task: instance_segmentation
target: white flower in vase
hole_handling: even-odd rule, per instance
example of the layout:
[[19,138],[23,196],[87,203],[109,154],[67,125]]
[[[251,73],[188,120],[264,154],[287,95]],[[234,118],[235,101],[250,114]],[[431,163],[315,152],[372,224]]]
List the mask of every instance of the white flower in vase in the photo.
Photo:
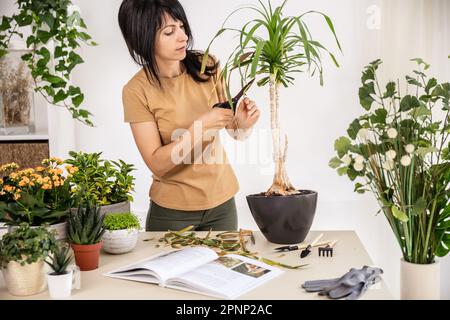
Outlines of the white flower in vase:
[[405,146],[405,151],[410,154],[414,152],[415,148],[413,144],[409,144]]
[[387,130],[387,134],[389,138],[394,139],[397,137],[398,133],[396,129],[394,128],[390,128]]
[[394,165],[395,165],[394,161],[391,159],[387,159],[384,163],[383,161],[382,167],[387,170],[389,171],[390,170],[394,169]]
[[391,149],[392,150],[387,151],[386,154],[386,159],[393,160],[394,160],[396,156],[396,152],[395,151]]
[[364,168],[364,164],[362,163],[355,162],[353,165],[354,170],[357,171],[362,171]]
[[411,157],[407,155],[406,155],[402,156],[402,157],[400,161],[403,166],[405,166],[405,167],[410,165],[411,163]]
[[346,166],[350,165],[352,160],[350,156],[351,155],[346,154],[341,160]]
[[364,161],[364,157],[360,155],[357,155],[355,158],[355,163],[362,164]]

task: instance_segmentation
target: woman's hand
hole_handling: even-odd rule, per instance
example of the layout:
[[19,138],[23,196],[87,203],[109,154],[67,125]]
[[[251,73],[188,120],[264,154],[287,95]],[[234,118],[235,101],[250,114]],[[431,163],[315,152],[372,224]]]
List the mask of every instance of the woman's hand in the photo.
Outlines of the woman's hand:
[[223,128],[232,121],[234,117],[233,113],[231,109],[216,108],[212,108],[211,110],[204,114],[195,121],[202,121],[203,132],[210,130],[219,130]]
[[260,112],[255,103],[255,102],[246,97],[240,102],[235,115],[237,123],[238,129],[248,129],[252,127],[256,123],[260,116]]

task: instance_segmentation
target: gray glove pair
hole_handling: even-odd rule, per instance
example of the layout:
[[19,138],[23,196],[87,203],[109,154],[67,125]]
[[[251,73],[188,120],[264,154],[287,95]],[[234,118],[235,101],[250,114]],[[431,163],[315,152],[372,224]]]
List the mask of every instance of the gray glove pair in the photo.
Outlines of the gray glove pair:
[[370,285],[377,283],[381,280],[382,269],[375,267],[364,266],[362,269],[351,268],[350,271],[345,274],[340,278],[321,280],[306,281],[302,286],[307,292],[319,292],[319,295],[326,295],[332,299],[340,299],[345,298],[348,300],[352,300],[356,299],[366,291]]

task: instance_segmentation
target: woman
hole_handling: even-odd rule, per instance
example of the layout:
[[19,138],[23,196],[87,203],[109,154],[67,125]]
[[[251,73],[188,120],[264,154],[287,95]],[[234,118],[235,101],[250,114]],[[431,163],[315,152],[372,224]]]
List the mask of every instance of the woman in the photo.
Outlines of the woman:
[[123,89],[124,119],[130,124],[136,145],[144,161],[153,174],[153,181],[149,194],[151,201],[146,223],[146,231],[157,231],[178,230],[193,224],[196,230],[237,230],[237,215],[234,197],[240,187],[221,144],[218,133],[224,127],[232,137],[239,140],[246,138],[261,114],[254,102],[247,98],[240,102],[234,116],[230,109],[212,108],[215,103],[224,101],[222,84],[216,80],[220,70],[216,61],[211,56],[205,74],[200,74],[202,53],[191,50],[192,36],[184,10],[178,0],[124,0],[120,8],[118,17],[120,27],[131,56],[142,68],[128,82]]

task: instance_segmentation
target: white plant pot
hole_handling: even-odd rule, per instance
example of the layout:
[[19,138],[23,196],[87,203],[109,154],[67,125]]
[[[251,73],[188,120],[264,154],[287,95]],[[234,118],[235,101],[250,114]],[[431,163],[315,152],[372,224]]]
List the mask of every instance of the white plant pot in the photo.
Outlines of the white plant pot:
[[[129,201],[125,201],[123,202],[117,203],[109,205],[106,205],[100,206],[100,211],[99,211],[101,215],[107,215],[113,213],[119,213],[130,212],[131,208],[130,203]],[[71,208],[71,213],[76,213],[78,209],[79,208]]]
[[46,274],[47,283],[49,291],[49,294],[52,299],[68,299],[71,295],[72,289],[80,289],[80,269],[76,266],[72,266],[72,268],[67,270],[67,274],[56,275],[49,273]]
[[[68,223],[66,220],[65,222],[57,223],[58,224],[49,225],[47,228],[48,231],[56,230],[56,240],[65,240],[67,239],[68,227]],[[8,232],[10,233],[12,232],[20,226],[8,226]],[[37,226],[33,226],[30,228],[37,228]]]
[[401,258],[400,272],[401,280],[400,278],[401,300],[435,300],[440,299],[440,265],[437,261],[431,264],[417,264],[408,262]]
[[12,261],[8,263],[6,268],[2,269],[5,282],[9,292],[13,295],[20,296],[34,295],[43,291],[46,289],[46,283],[44,273],[44,261],[40,261],[22,266],[18,262]]
[[111,230],[106,230],[102,238],[103,244],[103,250],[108,253],[115,254],[120,254],[128,252],[134,249],[137,243],[138,237],[138,229],[125,229],[123,230],[117,230],[109,231]]

